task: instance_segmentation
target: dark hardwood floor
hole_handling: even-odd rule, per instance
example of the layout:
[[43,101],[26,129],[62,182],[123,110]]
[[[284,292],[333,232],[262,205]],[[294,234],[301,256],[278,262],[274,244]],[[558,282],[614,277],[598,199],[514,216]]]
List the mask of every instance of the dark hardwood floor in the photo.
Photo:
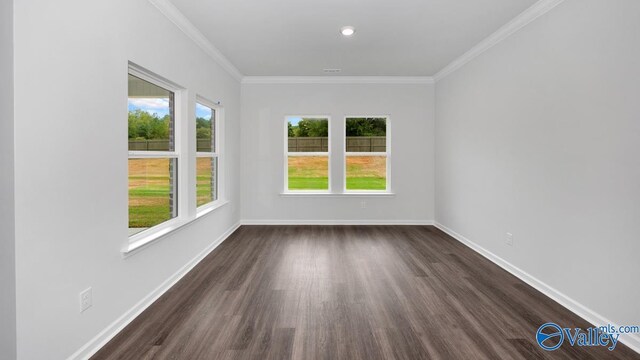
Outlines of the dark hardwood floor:
[[566,327],[590,327],[586,322],[434,227],[424,226],[242,226],[194,269],[105,346],[92,359],[449,359],[640,359],[638,355],[620,343],[611,352],[602,347],[580,348],[565,344],[553,352],[543,351],[535,341],[535,332],[541,324],[551,321]]

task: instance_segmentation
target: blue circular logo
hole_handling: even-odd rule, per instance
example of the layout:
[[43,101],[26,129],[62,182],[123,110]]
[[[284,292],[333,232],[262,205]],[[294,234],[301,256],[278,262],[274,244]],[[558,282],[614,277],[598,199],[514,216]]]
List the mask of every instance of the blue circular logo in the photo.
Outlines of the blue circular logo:
[[564,338],[563,332],[561,327],[554,323],[545,323],[537,329],[536,338],[537,342],[541,348],[548,351],[552,351],[558,349],[562,345]]

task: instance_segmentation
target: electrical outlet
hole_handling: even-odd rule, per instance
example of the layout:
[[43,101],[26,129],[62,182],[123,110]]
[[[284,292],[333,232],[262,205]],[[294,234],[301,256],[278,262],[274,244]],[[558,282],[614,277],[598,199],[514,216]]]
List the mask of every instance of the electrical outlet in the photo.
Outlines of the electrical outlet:
[[361,207],[362,209],[366,209],[367,206],[366,201],[361,201]]
[[506,233],[506,238],[505,243],[510,246],[513,246],[513,235],[510,233]]
[[92,306],[92,288],[90,287],[80,293],[80,312],[83,312]]

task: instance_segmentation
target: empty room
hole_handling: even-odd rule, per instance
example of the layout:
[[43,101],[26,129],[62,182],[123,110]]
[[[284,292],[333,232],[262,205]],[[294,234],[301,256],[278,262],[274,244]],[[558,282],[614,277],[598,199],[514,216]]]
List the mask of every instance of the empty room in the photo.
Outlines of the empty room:
[[286,359],[640,359],[640,1],[634,0],[58,0],[0,0],[0,360]]

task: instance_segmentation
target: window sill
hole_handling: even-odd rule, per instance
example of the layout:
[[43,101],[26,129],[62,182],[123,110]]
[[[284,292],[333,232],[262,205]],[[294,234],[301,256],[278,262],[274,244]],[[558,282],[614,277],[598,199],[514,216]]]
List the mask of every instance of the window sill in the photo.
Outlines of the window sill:
[[227,200],[217,200],[215,201],[197,208],[196,219],[197,219],[223,206],[229,203],[229,201]]
[[281,197],[332,197],[338,198],[351,197],[393,197],[397,194],[390,192],[373,192],[375,191],[367,192],[357,192],[352,192],[337,193],[319,192],[285,192],[279,193]]
[[227,204],[228,200],[220,200],[220,201],[206,205],[198,209],[197,212],[196,217],[187,220],[175,219],[168,221],[165,223],[149,229],[129,237],[128,245],[122,249],[122,253],[125,258],[137,252],[141,249],[158,240],[188,225],[221,207]]

